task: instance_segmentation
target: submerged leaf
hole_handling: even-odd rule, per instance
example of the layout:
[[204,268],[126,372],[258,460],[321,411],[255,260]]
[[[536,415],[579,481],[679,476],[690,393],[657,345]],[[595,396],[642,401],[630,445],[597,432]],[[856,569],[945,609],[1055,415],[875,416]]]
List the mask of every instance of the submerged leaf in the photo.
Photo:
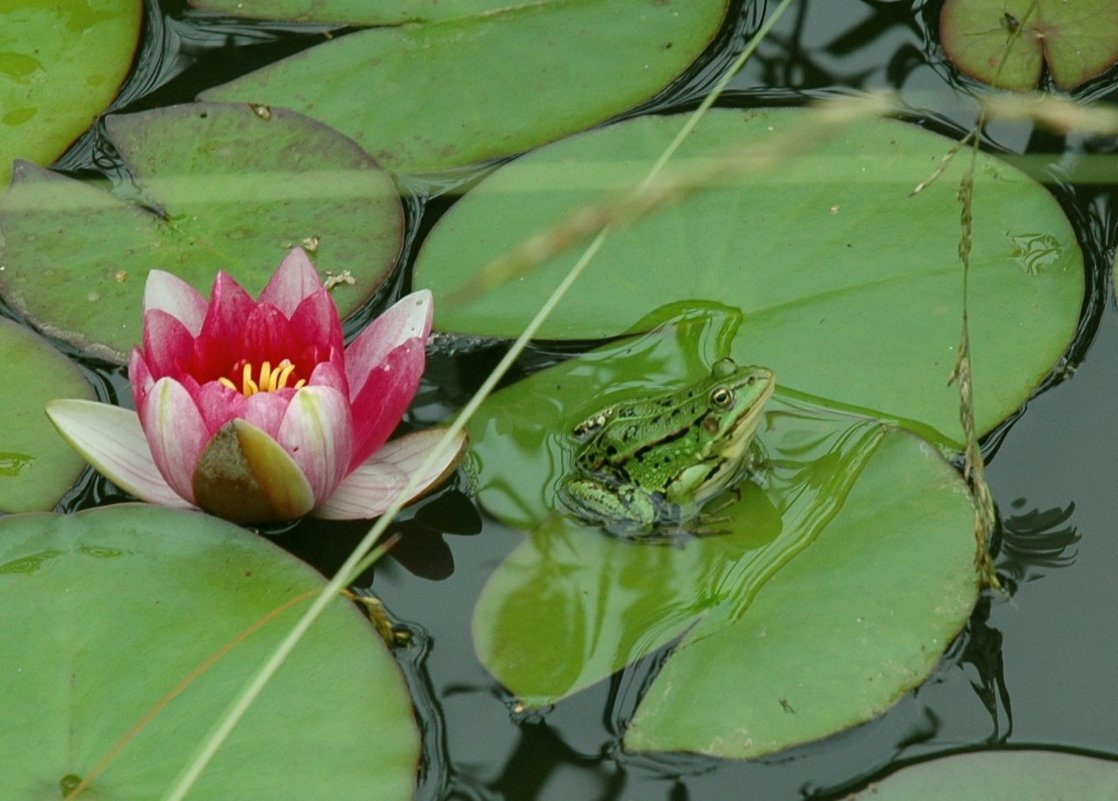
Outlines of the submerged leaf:
[[474,611],[473,628],[478,655],[499,681],[531,707],[551,704],[679,640],[648,689],[626,734],[625,747],[636,750],[683,750],[736,758],[755,757],[833,734],[874,717],[927,677],[968,616],[979,591],[974,565],[973,506],[960,476],[934,449],[914,436],[873,420],[789,401],[778,388],[757,433],[766,460],[722,514],[729,533],[660,543],[621,540],[572,520],[556,502],[556,487],[572,465],[573,437],[556,431],[556,419],[572,427],[593,406],[705,374],[694,355],[703,351],[687,321],[656,336],[591,354],[543,371],[491,397],[472,424],[480,502],[503,522],[529,530],[527,538],[493,573]]

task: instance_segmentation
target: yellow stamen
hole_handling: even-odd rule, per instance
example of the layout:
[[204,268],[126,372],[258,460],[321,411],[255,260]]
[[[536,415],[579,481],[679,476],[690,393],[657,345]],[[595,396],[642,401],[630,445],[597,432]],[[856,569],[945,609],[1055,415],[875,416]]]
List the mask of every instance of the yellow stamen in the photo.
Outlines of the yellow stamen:
[[242,373],[242,394],[248,397],[260,391],[258,386],[251,378],[252,369],[250,364],[245,364]]
[[[259,392],[270,392],[286,388],[290,379],[296,368],[294,364],[285,358],[273,369],[270,361],[263,361],[260,367],[258,381],[253,380],[253,369],[251,364],[246,363],[243,367],[241,377],[242,384],[240,388],[231,380],[222,376],[217,380],[224,386],[235,391],[240,391],[244,396],[249,397]],[[292,388],[296,390],[301,389],[307,382],[303,379],[298,379]]]
[[[296,367],[293,364],[286,360],[279,365],[280,369],[277,382],[279,388],[285,387],[290,376]],[[296,383],[295,389],[300,388],[306,382],[301,379]]]

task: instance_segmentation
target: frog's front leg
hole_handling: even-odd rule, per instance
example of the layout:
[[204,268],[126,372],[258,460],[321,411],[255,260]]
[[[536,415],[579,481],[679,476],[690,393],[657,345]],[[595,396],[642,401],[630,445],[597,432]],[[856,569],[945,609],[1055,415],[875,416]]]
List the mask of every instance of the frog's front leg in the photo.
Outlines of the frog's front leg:
[[716,479],[715,475],[721,464],[716,460],[708,460],[696,464],[682,472],[669,486],[666,494],[669,502],[676,503],[681,510],[680,531],[695,537],[729,534],[731,530],[724,525],[732,519],[725,511],[742,497],[736,485],[727,485],[727,481],[732,481],[733,476],[727,474]]
[[631,532],[650,529],[657,521],[658,511],[654,499],[646,492],[630,484],[623,483],[613,484],[590,478],[579,477],[565,480],[560,488],[560,496],[569,509],[584,520],[604,526],[611,531]]

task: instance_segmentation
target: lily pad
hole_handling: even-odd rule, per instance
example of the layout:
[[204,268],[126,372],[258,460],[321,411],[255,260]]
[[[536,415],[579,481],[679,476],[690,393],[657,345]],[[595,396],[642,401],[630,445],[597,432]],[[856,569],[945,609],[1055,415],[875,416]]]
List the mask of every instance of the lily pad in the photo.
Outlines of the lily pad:
[[309,49],[201,94],[200,99],[261,103],[294,109],[324,122],[354,138],[388,170],[411,173],[441,170],[516,153],[593,125],[645,101],[685,70],[715,38],[727,8],[727,0],[582,0],[578,2],[550,1],[502,5],[461,19],[372,29],[349,34]]
[[614,538],[558,512],[555,486],[571,465],[573,446],[555,425],[571,426],[594,406],[665,385],[665,374],[684,384],[705,374],[693,340],[685,325],[627,346],[593,353],[548,369],[492,396],[471,425],[480,500],[487,510],[510,525],[527,530],[527,537],[492,574],[475,608],[472,633],[480,659],[499,681],[531,708],[551,704],[673,644],[643,697],[624,739],[631,750],[692,751],[733,758],[756,757],[833,734],[873,718],[926,678],[971,612],[978,590],[974,566],[973,507],[960,477],[930,445],[906,432],[869,419],[790,401],[778,388],[757,433],[767,462],[721,513],[728,533],[688,539],[670,545]]
[[512,3],[506,0],[386,0],[370,3],[366,0],[188,0],[192,6],[246,18],[302,22],[343,23],[351,25],[386,25],[412,23],[425,23],[473,16],[508,8]]
[[252,293],[259,293],[290,247],[316,237],[319,273],[350,274],[354,283],[341,282],[332,292],[341,315],[356,310],[384,283],[394,264],[402,242],[402,207],[391,179],[353,142],[319,123],[292,112],[228,105],[190,104],[107,119],[108,132],[142,192],[142,198],[126,199],[23,162],[17,165],[10,189],[0,201],[3,269],[0,280],[3,297],[38,327],[101,358],[120,362],[141,337],[142,297],[147,271],[156,268],[172,272],[206,294],[218,269],[231,273]]
[[[909,124],[869,119],[845,128],[806,153],[791,154],[771,170],[718,183],[613,234],[538,333],[548,339],[599,339],[634,330],[651,311],[670,302],[716,302],[741,309],[745,318],[732,355],[775,369],[783,388],[907,425],[927,437],[957,448],[962,439],[956,388],[947,386],[960,336],[962,305],[958,185],[968,158],[955,158],[945,174],[919,194],[911,195],[953,142]],[[977,426],[982,435],[1017,410],[1064,352],[1076,332],[1084,290],[1083,259],[1073,231],[1055,199],[1037,183],[994,157],[980,154],[977,161],[969,301]],[[585,205],[635,185],[682,125],[681,118],[645,116],[544,147],[495,172],[449,210],[435,226],[416,258],[415,285],[432,289],[438,303],[473,284],[481,267]],[[516,336],[579,256],[571,251],[492,289],[470,303],[442,302],[439,325],[448,331],[487,336]],[[819,122],[808,109],[712,112],[679,150],[673,164],[684,171],[749,146],[772,148]]]
[[944,0],[940,19],[940,37],[946,55],[959,70],[982,81],[1004,89],[1027,90],[1037,87],[1045,65],[1056,86],[1064,90],[1071,90],[1106,71],[1118,61],[1118,2],[1114,0],[1080,0],[1070,3],[1059,0]]
[[128,72],[138,40],[143,4],[137,0],[85,0],[81,2],[51,3],[38,0],[10,0],[3,4],[3,25],[0,29],[0,189],[7,185],[13,159],[20,158],[45,164],[55,160],[80,133],[88,129],[96,116],[111,101]]
[[1112,760],[1052,751],[1017,749],[959,754],[923,762],[903,769],[864,790],[849,797],[848,801],[955,801],[961,798],[981,798],[987,801],[1050,801],[1063,798],[1079,801],[1110,801],[1118,796],[1118,763]]
[[0,317],[0,364],[5,364],[5,382],[0,394],[4,423],[0,438],[0,512],[48,511],[53,508],[82,472],[85,462],[58,435],[44,413],[45,403],[60,396],[93,400],[93,389],[76,366],[41,337],[9,320]]
[[[322,576],[261,538],[222,521],[196,513],[125,504],[70,516],[26,515],[0,519],[0,585],[6,646],[0,661],[7,689],[0,701],[7,724],[0,738],[0,772],[4,777],[3,798],[59,798],[82,779],[90,780],[89,798],[160,799],[214,723],[305,607],[306,600],[280,607],[323,588]],[[420,741],[403,679],[383,643],[350,602],[339,598],[310,630],[191,791],[191,799],[268,798],[413,798]],[[276,609],[282,612],[258,629],[251,629]]]

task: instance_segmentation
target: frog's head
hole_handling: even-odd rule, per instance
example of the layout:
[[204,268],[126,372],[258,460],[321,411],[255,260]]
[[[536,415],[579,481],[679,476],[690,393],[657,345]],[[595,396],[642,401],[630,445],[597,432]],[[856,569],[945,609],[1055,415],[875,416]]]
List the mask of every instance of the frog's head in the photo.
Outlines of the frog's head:
[[772,370],[761,366],[740,366],[728,358],[723,358],[713,364],[707,397],[708,411],[702,422],[703,435],[707,442],[706,451],[719,453],[723,459],[733,460],[745,456],[759,423],[762,409],[775,387],[775,375]]

